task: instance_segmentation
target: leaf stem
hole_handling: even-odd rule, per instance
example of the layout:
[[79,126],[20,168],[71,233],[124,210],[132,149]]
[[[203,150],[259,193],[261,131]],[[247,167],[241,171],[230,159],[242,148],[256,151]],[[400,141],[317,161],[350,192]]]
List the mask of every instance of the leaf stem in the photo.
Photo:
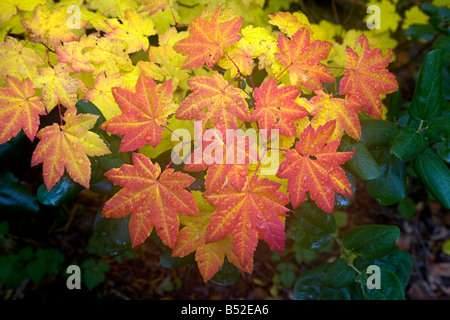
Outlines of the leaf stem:
[[59,104],[59,101],[57,105],[60,119],[60,125],[62,128],[63,124],[63,120],[61,119],[63,119],[61,111],[60,102]]
[[285,68],[285,69],[281,71],[282,72],[278,74],[275,78],[276,81],[285,71],[287,71],[292,65],[292,64],[288,66]]

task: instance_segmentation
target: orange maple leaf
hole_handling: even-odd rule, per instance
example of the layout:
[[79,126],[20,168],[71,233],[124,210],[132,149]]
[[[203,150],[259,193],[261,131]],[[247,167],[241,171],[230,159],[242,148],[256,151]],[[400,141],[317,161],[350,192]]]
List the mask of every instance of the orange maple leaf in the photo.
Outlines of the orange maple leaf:
[[40,97],[36,97],[32,81],[26,78],[23,82],[13,76],[6,76],[5,88],[0,88],[0,118],[3,123],[0,130],[0,144],[7,142],[18,134],[22,128],[29,140],[33,141],[39,126],[40,120],[39,115],[45,115],[46,111]]
[[160,142],[169,115],[174,112],[175,106],[172,102],[173,93],[171,80],[167,81],[158,87],[154,80],[141,74],[136,84],[135,92],[119,87],[113,87],[112,92],[114,97],[122,112],[121,114],[114,117],[102,124],[101,128],[113,134],[123,135],[119,152],[133,151],[142,147],[148,142],[150,145],[155,146]]
[[[204,127],[209,119],[218,129],[236,129],[237,125],[236,120],[249,121],[251,117],[246,100],[247,94],[242,90],[229,85],[220,73],[214,72],[211,78],[205,77],[195,77],[188,80],[188,84],[193,93],[187,96],[175,113],[176,117],[183,120],[188,119],[202,120]],[[206,107],[206,112],[202,111]]]
[[206,243],[215,242],[231,234],[232,249],[236,256],[240,265],[251,265],[253,260],[253,254],[258,242],[258,235],[273,249],[283,254],[285,242],[284,222],[281,218],[285,217],[288,210],[285,206],[288,202],[287,195],[277,189],[282,185],[266,178],[259,178],[255,175],[248,179],[242,190],[237,190],[230,184],[225,184],[221,189],[214,193],[209,195],[204,195],[205,199],[217,208],[211,217],[211,220],[206,233]]
[[179,230],[179,220],[178,213],[196,217],[199,213],[197,205],[191,193],[183,188],[189,187],[195,180],[192,176],[180,172],[176,172],[171,167],[162,172],[158,163],[153,164],[150,159],[139,153],[133,153],[133,165],[123,165],[119,168],[110,170],[104,174],[110,180],[123,188],[105,203],[102,213],[103,217],[112,218],[120,218],[132,213],[129,228],[133,246],[143,243],[150,234],[153,225],[164,243],[172,249],[174,247]]
[[292,206],[296,209],[306,198],[306,192],[309,192],[310,198],[315,201],[321,209],[331,214],[333,212],[335,197],[335,191],[346,196],[352,196],[351,186],[343,170],[339,165],[343,164],[353,156],[354,152],[336,152],[337,148],[340,144],[340,140],[335,140],[328,142],[334,131],[336,121],[331,121],[315,129],[310,125],[303,131],[295,145],[295,149],[290,149],[284,154],[286,158],[281,164],[277,173],[277,177],[288,180],[287,188]]
[[254,95],[255,101],[255,109],[252,114],[251,121],[258,121],[258,125],[259,129],[266,129],[269,131],[273,129],[279,129],[281,134],[290,137],[296,135],[297,128],[293,121],[304,117],[308,115],[308,112],[302,107],[294,101],[300,94],[301,90],[295,86],[290,86],[278,87],[274,78],[268,78],[260,87],[255,89]]
[[202,66],[205,62],[210,67],[216,63],[226,48],[234,44],[242,38],[237,33],[242,25],[242,18],[237,17],[227,21],[220,22],[220,18],[221,6],[214,13],[210,22],[201,16],[194,19],[190,24],[188,29],[190,36],[179,41],[173,48],[178,52],[187,56],[183,65],[183,69],[191,69]]
[[31,165],[35,166],[43,162],[43,172],[44,182],[48,191],[60,180],[65,168],[73,180],[88,189],[91,173],[90,161],[88,156],[100,156],[110,153],[109,149],[101,138],[96,134],[87,130],[94,126],[99,116],[88,114],[76,114],[75,108],[71,108],[66,111],[64,118],[65,124],[61,126],[55,123],[40,130],[36,135],[40,140],[32,156]]
[[380,94],[384,94],[391,93],[398,89],[398,84],[395,76],[386,69],[392,58],[392,53],[391,49],[383,59],[381,49],[371,49],[367,37],[363,33],[356,41],[356,46],[360,45],[360,55],[348,46],[346,48],[346,55],[347,59],[345,63],[346,70],[343,77],[340,82],[340,94],[347,94],[349,100],[359,103],[363,108],[367,114],[377,119],[381,119],[382,113]]
[[210,221],[211,216],[215,209],[202,196],[202,192],[194,191],[193,194],[199,208],[200,215],[195,217],[181,216],[180,221],[185,226],[180,231],[171,256],[178,257],[183,257],[195,251],[195,259],[197,263],[204,282],[209,281],[223,265],[225,257],[239,268],[247,273],[251,273],[252,265],[248,264],[244,266],[240,265],[235,254],[233,253],[231,239],[227,237],[214,242],[206,243],[206,237],[207,227]]
[[[216,134],[213,140],[211,136],[210,141],[202,141],[202,152],[194,151],[191,155],[189,164],[185,164],[184,170],[193,172],[207,170],[205,177],[205,193],[210,194],[221,188],[224,183],[228,182],[238,190],[242,189],[247,179],[248,173],[248,164],[255,163],[258,156],[255,147],[253,139],[247,136],[236,136],[233,134],[232,139],[226,134]],[[196,159],[200,155],[202,159]]]
[[296,85],[300,84],[306,88],[313,90],[322,88],[322,82],[331,83],[335,81],[333,74],[324,66],[319,62],[327,58],[332,46],[330,42],[317,40],[310,42],[310,30],[306,27],[302,27],[289,39],[281,33],[278,37],[278,48],[282,51],[275,54],[276,59],[286,66],[289,74],[290,81],[292,85]]

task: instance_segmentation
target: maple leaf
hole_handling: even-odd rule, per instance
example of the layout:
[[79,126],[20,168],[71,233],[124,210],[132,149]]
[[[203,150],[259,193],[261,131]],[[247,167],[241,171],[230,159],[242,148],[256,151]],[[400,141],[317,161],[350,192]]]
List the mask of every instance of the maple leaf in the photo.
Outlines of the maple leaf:
[[58,56],[58,61],[65,63],[70,63],[73,70],[77,73],[83,71],[91,73],[95,72],[95,68],[89,60],[85,54],[88,48],[94,48],[95,44],[95,40],[91,37],[86,37],[78,41],[66,42],[62,45],[55,47],[55,51]]
[[86,90],[85,84],[79,79],[70,76],[70,72],[73,71],[71,67],[61,63],[59,63],[52,68],[48,67],[42,68],[38,70],[39,74],[34,81],[35,88],[42,88],[42,97],[48,113],[59,103],[65,106],[66,108],[75,107],[75,104],[78,99],[78,89]]
[[280,133],[288,137],[295,136],[297,129],[293,121],[304,117],[308,115],[308,112],[294,101],[300,94],[301,90],[295,86],[288,86],[278,87],[275,79],[271,77],[262,83],[260,87],[255,89],[254,95],[255,103],[255,109],[252,114],[251,121],[258,121],[259,129],[267,129],[269,133],[273,129],[280,130]]
[[218,61],[218,65],[223,68],[230,70],[230,76],[235,77],[238,71],[236,67],[237,66],[242,75],[251,75],[253,71],[254,64],[253,57],[254,50],[251,46],[247,46],[245,42],[240,43],[243,37],[239,42],[231,46],[226,50],[228,56],[224,56]]
[[398,89],[398,84],[395,76],[386,69],[392,58],[392,52],[389,48],[389,53],[383,58],[381,50],[377,48],[371,49],[367,38],[365,34],[361,34],[356,41],[356,46],[355,50],[358,50],[358,43],[360,46],[360,55],[348,46],[345,51],[346,53],[345,72],[343,77],[340,82],[340,94],[349,94],[348,99],[357,103],[361,104],[367,114],[377,119],[381,119],[382,113],[380,94],[384,94],[391,93]]
[[112,92],[112,88],[121,86],[123,83],[123,75],[120,73],[112,74],[107,77],[103,71],[97,77],[95,81],[94,88],[90,90],[84,95],[83,100],[88,100],[92,102],[102,113],[104,117],[108,120],[120,114],[121,111],[114,98]]
[[[248,174],[248,164],[256,163],[257,157],[257,151],[255,148],[255,141],[248,136],[239,136],[238,134],[230,136],[220,132],[215,132],[214,138],[209,141],[202,141],[202,152],[198,153],[196,149],[190,156],[190,163],[185,163],[184,170],[193,172],[207,170],[205,177],[205,193],[209,194],[221,188],[225,183],[229,183],[239,191],[244,187]],[[199,155],[203,159],[197,159]]]
[[189,77],[189,70],[182,69],[182,67],[185,57],[173,49],[174,43],[186,37],[189,33],[185,32],[177,32],[176,28],[170,28],[163,35],[159,36],[158,41],[159,46],[155,47],[151,46],[148,53],[149,61],[139,61],[138,65],[142,72],[147,76],[149,76],[158,81],[163,81],[166,79],[172,79],[174,87],[178,86],[179,83]]
[[100,12],[104,13],[107,17],[118,17],[123,20],[126,10],[130,9],[137,10],[138,6],[138,2],[135,0],[89,0],[88,3],[89,8],[96,12]]
[[174,47],[177,52],[181,53],[187,57],[183,65],[183,69],[191,69],[202,66],[205,62],[209,68],[216,63],[226,48],[234,44],[240,40],[241,36],[237,34],[242,24],[242,18],[237,17],[227,21],[220,22],[219,18],[221,10],[220,6],[214,13],[210,22],[201,17],[195,18],[190,24],[188,29],[190,36],[179,41]]
[[310,198],[315,201],[321,209],[331,214],[333,212],[335,197],[334,191],[346,196],[352,196],[351,186],[343,170],[339,165],[343,164],[353,156],[354,152],[336,152],[337,148],[340,144],[340,140],[335,140],[328,142],[335,129],[335,121],[330,121],[314,130],[311,125],[303,131],[295,145],[295,149],[288,150],[284,155],[287,158],[281,163],[277,173],[277,177],[288,180],[287,188],[292,206],[296,209],[306,198],[306,192],[309,192]]
[[231,233],[232,249],[236,255],[240,265],[247,265],[252,264],[253,254],[258,242],[258,236],[268,243],[271,248],[281,253],[284,251],[285,240],[284,223],[281,218],[286,216],[288,210],[285,206],[288,202],[287,195],[278,190],[281,184],[265,178],[257,179],[259,178],[255,175],[248,179],[244,187],[240,190],[235,189],[231,184],[225,184],[221,189],[214,193],[209,195],[204,195],[205,199],[217,208],[212,215],[206,234],[206,243],[216,242]]
[[158,163],[153,164],[150,159],[139,153],[133,153],[132,159],[133,165],[123,165],[119,168],[110,170],[104,174],[110,180],[123,188],[105,203],[102,213],[102,217],[113,218],[123,217],[131,213],[130,227],[130,234],[133,241],[133,246],[143,243],[150,233],[152,226],[154,226],[158,235],[167,246],[173,248],[175,244],[179,230],[179,218],[177,212],[184,215],[195,216],[199,214],[198,208],[192,194],[183,188],[189,187],[195,180],[192,176],[179,172],[175,172],[173,168],[168,168],[161,173],[161,169]]
[[310,32],[312,40],[326,40],[328,36],[327,31],[319,25],[313,24],[310,23],[306,15],[301,12],[296,12],[292,13],[288,12],[276,12],[278,13],[269,14],[269,23],[278,27],[282,33],[286,34],[288,37],[292,37],[297,31],[303,27],[307,27]]
[[23,46],[19,41],[12,37],[7,36],[5,42],[0,42],[0,77],[9,75],[14,76],[20,79],[30,78],[32,81],[37,75],[37,67],[44,63],[42,59],[31,49]]
[[[244,121],[250,121],[251,116],[245,99],[247,96],[245,92],[228,84],[220,73],[214,72],[211,78],[205,77],[196,77],[188,79],[188,85],[193,92],[181,103],[175,114],[178,119],[189,119],[202,120],[204,127],[209,119],[218,129],[237,129],[236,119]],[[202,110],[206,108],[206,113]]]
[[348,135],[357,140],[360,140],[361,136],[361,128],[358,116],[361,110],[361,105],[346,99],[333,97],[333,94],[327,94],[322,90],[315,91],[316,95],[308,101],[304,98],[299,98],[299,104],[305,107],[311,115],[314,115],[311,123],[315,129],[333,120],[336,120],[335,129],[330,139],[331,140],[340,140],[343,134],[344,130]]
[[144,12],[148,11],[149,16],[153,15],[159,11],[164,10],[170,5],[169,0],[143,0],[142,2],[142,6],[144,6],[140,11],[140,12]]
[[310,30],[306,27],[302,27],[289,39],[281,33],[278,37],[278,47],[281,52],[275,53],[275,58],[288,68],[289,78],[292,85],[296,85],[300,84],[306,88],[314,90],[322,88],[322,82],[326,82],[330,83],[335,81],[331,72],[319,62],[327,58],[332,45],[330,42],[318,40],[310,42]]
[[88,60],[93,63],[97,74],[103,71],[107,75],[121,72],[122,71],[133,71],[133,66],[130,58],[126,51],[127,44],[122,40],[117,38],[111,39],[113,38],[90,36],[95,39],[95,45],[93,49],[86,52],[85,55]]
[[28,11],[32,11],[37,5],[44,4],[48,1],[44,0],[5,0],[0,3],[0,23],[3,23],[16,14],[18,10]]
[[104,37],[108,37],[123,40],[127,44],[126,49],[126,53],[132,53],[141,50],[147,51],[149,44],[148,36],[156,34],[154,28],[153,21],[149,18],[142,18],[138,13],[129,9],[125,11],[125,19],[123,19],[121,24],[116,18],[105,21],[113,30],[107,33]]
[[61,126],[55,123],[40,130],[36,135],[40,140],[32,156],[31,165],[35,166],[43,162],[43,171],[44,183],[49,191],[60,179],[66,169],[73,180],[86,188],[89,188],[91,170],[90,161],[88,156],[101,156],[110,153],[109,149],[100,137],[96,134],[87,130],[94,126],[99,116],[88,114],[80,114],[76,115],[76,108],[71,108],[66,111],[64,117],[65,124]]
[[[30,37],[34,42],[41,42],[49,46],[53,46],[60,45],[61,42],[70,42],[78,39],[77,35],[70,30],[67,25],[66,22],[70,15],[67,12],[67,7],[60,7],[54,10],[49,10],[45,5],[39,5],[34,10],[33,17],[29,19],[24,19],[21,21],[24,28],[31,32]],[[84,28],[83,24],[80,28]]]
[[156,146],[160,141],[167,122],[167,117],[174,112],[176,106],[171,102],[173,96],[171,79],[158,87],[152,78],[145,77],[141,74],[138,79],[135,89],[135,92],[119,87],[112,88],[112,93],[122,112],[122,113],[103,123],[100,127],[113,134],[124,135],[120,147],[119,152],[133,151],[142,147],[148,142],[151,146]]
[[35,92],[32,81],[28,78],[22,81],[13,76],[6,76],[6,88],[0,88],[0,119],[2,119],[3,124],[0,130],[0,145],[10,140],[11,138],[16,136],[20,132],[21,128],[32,142],[39,127],[40,120],[38,116],[46,114],[45,108],[39,97],[34,96]]
[[202,197],[202,193],[197,191],[192,191],[193,195],[199,209],[199,216],[194,217],[184,216],[180,217],[181,224],[186,225],[179,232],[172,254],[173,257],[183,257],[195,251],[195,260],[197,261],[200,272],[205,283],[210,280],[223,265],[225,257],[239,268],[250,274],[252,269],[252,264],[248,264],[244,266],[240,265],[236,256],[233,252],[230,238],[226,237],[214,242],[206,243],[206,237],[207,227],[210,221],[210,217],[216,209],[211,205]]

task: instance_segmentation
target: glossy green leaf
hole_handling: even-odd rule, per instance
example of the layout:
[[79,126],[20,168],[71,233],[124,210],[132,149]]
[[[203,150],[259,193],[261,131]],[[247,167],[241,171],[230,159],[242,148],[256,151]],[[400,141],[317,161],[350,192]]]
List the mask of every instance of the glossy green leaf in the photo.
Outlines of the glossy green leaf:
[[405,162],[412,160],[416,156],[421,153],[424,152],[428,145],[428,141],[425,139],[424,135],[419,133],[415,130],[408,126],[406,126],[401,129],[397,131],[393,139],[390,144],[391,152],[401,160]]
[[295,215],[297,219],[294,224],[294,232],[295,242],[302,246],[303,248],[313,250],[319,249],[325,247],[330,242],[332,234],[336,231],[336,224],[333,216],[325,212],[312,203],[308,202],[303,202],[295,211]]
[[24,148],[26,143],[28,139],[22,129],[17,136],[5,143],[0,145],[0,165],[9,165],[16,159],[23,156]]
[[380,282],[381,286],[380,289],[369,289],[367,286],[367,280],[370,275],[363,273],[359,276],[359,280],[361,284],[360,288],[362,291],[362,299],[367,300],[404,300],[405,298],[404,294],[405,290],[400,280],[394,272],[387,268],[383,266],[379,266],[380,270]]
[[358,255],[368,259],[376,258],[384,255],[391,251],[396,249],[396,243],[400,234],[400,230],[397,226],[377,225],[367,225],[363,226],[358,226],[349,231],[346,235],[343,240],[344,247],[349,250]]
[[340,288],[338,289],[329,287],[325,282],[326,272],[331,263],[325,263],[302,273],[296,282],[294,288],[294,300],[350,300],[351,297],[349,288]]
[[240,270],[231,263],[225,257],[224,262],[224,263],[217,273],[211,278],[211,282],[215,283],[216,284],[226,286],[234,284],[239,279],[241,272]]
[[420,72],[413,98],[408,110],[409,113],[413,118],[423,120],[428,120],[442,115],[443,101],[442,74],[442,58],[443,54],[441,49],[430,51],[425,57]]
[[444,55],[444,61],[446,61],[450,60],[450,36],[446,36],[446,37],[438,39],[437,40],[433,42],[432,47],[435,49],[440,49],[443,51]]
[[450,170],[448,167],[433,150],[427,149],[424,153],[416,157],[413,162],[413,166],[414,170],[421,181],[434,198],[439,201],[442,205],[448,209],[450,209]]
[[432,25],[426,24],[411,24],[404,32],[405,35],[413,38],[426,41],[431,40],[438,34],[438,32]]
[[381,266],[388,269],[397,275],[403,287],[406,287],[407,284],[412,271],[413,260],[410,254],[403,250],[396,249],[383,256],[375,259],[367,259],[360,257],[356,258],[354,262],[355,267],[363,272],[371,265]]
[[343,152],[356,150],[356,151],[352,158],[346,162],[344,166],[349,172],[353,174],[358,178],[364,181],[374,179],[378,177],[381,173],[380,169],[377,162],[375,160],[364,144],[358,141],[353,140],[347,136],[344,136],[341,141],[341,143],[338,150]]
[[425,132],[428,137],[433,140],[439,142],[441,141],[450,134],[450,116],[446,115],[447,116],[443,116],[431,119],[432,120],[427,121],[427,128]]
[[326,270],[324,279],[324,283],[328,286],[332,288],[343,288],[348,286],[354,282],[356,278],[357,274],[353,268],[349,266],[349,262],[342,258],[338,258],[330,264]]
[[36,197],[29,189],[19,182],[17,178],[13,174],[9,172],[5,172],[0,174],[0,211],[6,213],[37,213],[39,210],[39,205],[37,201]]
[[37,192],[37,198],[42,204],[50,206],[58,206],[62,204],[75,198],[84,188],[80,185],[72,180],[70,176],[65,173],[60,180],[53,188],[48,191],[45,185],[41,184]]
[[[388,111],[388,114],[392,117],[397,117],[399,116],[402,104],[401,103],[401,92],[402,91],[398,90],[389,95]],[[376,121],[381,121],[386,122],[382,120],[377,120],[373,119]]]
[[97,214],[94,223],[94,231],[91,245],[103,251],[103,253],[108,253],[112,256],[127,254],[130,249],[131,251],[131,240],[128,227],[129,225],[130,214],[122,218],[101,218],[101,209]]
[[160,255],[160,263],[163,268],[178,268],[187,265],[194,265],[195,263],[195,253],[192,253],[186,256],[182,257],[173,257],[172,254],[172,250],[169,248],[165,248],[163,252]]
[[366,186],[368,191],[377,202],[385,206],[391,205],[397,203],[406,196],[407,190],[405,164],[394,155],[390,154],[387,149],[382,149],[378,150],[374,150],[372,153],[380,167],[381,171],[381,175],[375,179],[366,181]]
[[407,197],[406,197],[399,201],[397,208],[397,211],[402,218],[406,220],[410,220],[414,215],[415,211],[415,203],[411,198]]

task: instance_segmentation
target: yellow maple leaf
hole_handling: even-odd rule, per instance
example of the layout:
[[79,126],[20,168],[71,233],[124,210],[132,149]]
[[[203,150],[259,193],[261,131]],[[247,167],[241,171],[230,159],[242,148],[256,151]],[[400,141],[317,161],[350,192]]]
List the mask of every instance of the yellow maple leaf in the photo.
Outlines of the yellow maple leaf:
[[122,86],[123,82],[123,75],[120,73],[112,74],[107,77],[103,71],[97,77],[93,89],[89,90],[83,98],[84,100],[88,100],[95,104],[102,113],[104,117],[108,120],[115,116],[120,114],[121,111],[114,98],[112,94],[111,87],[118,87]]
[[70,16],[67,12],[67,7],[62,7],[52,10],[43,5],[39,5],[34,10],[33,18],[21,20],[23,25],[30,33],[30,38],[35,42],[41,42],[51,47],[58,45],[62,42],[66,42],[73,41],[78,39],[77,35],[68,27],[66,22]]
[[50,190],[60,179],[66,169],[73,180],[88,189],[91,173],[90,161],[88,157],[104,155],[110,153],[109,149],[101,138],[96,134],[87,130],[94,126],[99,116],[88,114],[82,114],[76,115],[76,109],[72,108],[67,110],[64,116],[65,125],[54,124],[43,128],[36,135],[40,140],[32,156],[31,165],[35,166],[43,162],[43,174],[44,180],[47,190]]
[[84,83],[79,79],[70,76],[70,72],[73,71],[71,67],[59,62],[54,68],[48,67],[42,68],[38,70],[39,75],[35,79],[34,84],[35,88],[42,88],[42,96],[44,104],[46,107],[48,113],[59,103],[60,103],[67,108],[74,107],[76,102],[78,99],[78,89],[84,90],[86,89]]
[[85,54],[88,60],[93,63],[96,70],[96,75],[103,71],[108,75],[124,71],[133,71],[133,66],[128,54],[125,52],[126,48],[126,43],[120,39],[113,39],[105,37],[98,37],[93,35],[88,36],[95,38],[95,45],[93,49],[86,52]]
[[2,0],[0,3],[0,24],[6,21],[17,13],[17,10],[32,11],[37,5],[41,4],[45,4],[48,0]]
[[126,53],[131,53],[136,52],[142,49],[142,50],[146,51],[149,46],[148,36],[156,34],[154,27],[153,22],[150,18],[144,18],[135,11],[129,9],[125,11],[125,19],[122,19],[122,24],[116,19],[108,19],[106,22],[113,30],[104,36],[121,39],[127,44],[126,49]]
[[[379,1],[371,1],[367,3],[367,7],[374,5],[379,6],[380,17],[379,22],[379,29],[375,28],[371,30],[377,33],[388,31],[394,32],[397,30],[399,22],[401,18],[396,9],[396,1],[386,0]],[[364,22],[367,22],[369,18],[374,14],[370,13],[365,17]]]
[[130,9],[137,10],[138,6],[138,2],[134,0],[86,0],[88,7],[94,11],[100,12],[108,17],[113,17],[113,18],[117,17],[121,19],[125,18],[125,10]]
[[189,76],[190,71],[181,68],[186,57],[172,49],[174,44],[180,40],[185,38],[188,36],[188,32],[179,32],[178,34],[176,29],[172,27],[159,37],[159,46],[157,47],[151,46],[148,53],[149,61],[140,61],[138,65],[140,69],[146,76],[150,76],[156,80],[162,82],[172,78],[174,88],[180,83],[180,82],[186,80]]
[[26,78],[34,79],[38,74],[36,68],[44,63],[42,59],[31,49],[23,46],[17,39],[8,36],[5,42],[0,42],[0,77],[3,81],[5,76],[10,75],[18,78],[22,80]]
[[314,24],[310,23],[306,15],[301,12],[296,12],[292,13],[286,12],[280,12],[268,15],[270,18],[269,23],[278,27],[280,31],[290,37],[303,27],[307,27],[310,31],[312,40],[326,40],[328,37],[328,32],[319,25]]
[[403,20],[402,27],[403,30],[408,29],[410,25],[415,24],[428,24],[430,17],[422,11],[419,7],[415,6],[405,11],[405,19]]

